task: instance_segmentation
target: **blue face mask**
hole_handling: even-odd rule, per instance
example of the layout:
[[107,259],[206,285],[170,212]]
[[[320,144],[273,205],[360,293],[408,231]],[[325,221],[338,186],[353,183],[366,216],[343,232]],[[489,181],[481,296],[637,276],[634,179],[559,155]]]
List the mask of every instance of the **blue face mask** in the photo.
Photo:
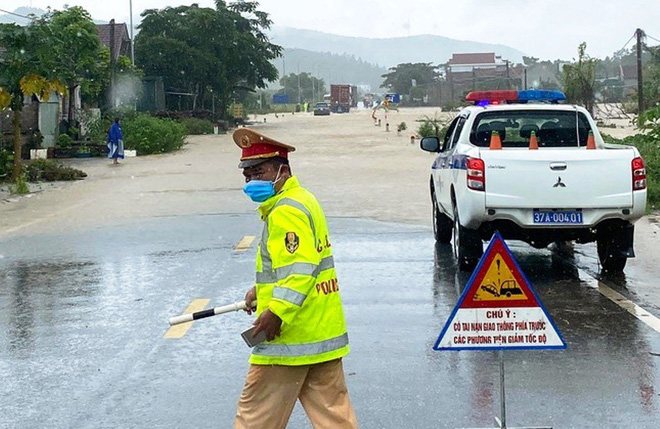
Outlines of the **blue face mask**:
[[252,180],[244,185],[243,189],[244,193],[248,195],[252,201],[261,203],[265,201],[275,195],[275,189],[274,182],[270,181],[258,180]]
[[275,184],[280,180],[281,167],[280,165],[275,181],[252,180],[244,185],[243,189],[244,193],[250,197],[252,201],[261,203],[264,202],[276,194],[275,188]]

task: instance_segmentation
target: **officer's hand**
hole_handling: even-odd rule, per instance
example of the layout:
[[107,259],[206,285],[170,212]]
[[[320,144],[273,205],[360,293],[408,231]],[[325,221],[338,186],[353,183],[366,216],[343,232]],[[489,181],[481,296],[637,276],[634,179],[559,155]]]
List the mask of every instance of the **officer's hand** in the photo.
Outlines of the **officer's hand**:
[[281,329],[282,320],[268,309],[264,310],[253,324],[255,328],[253,332],[253,336],[256,336],[259,332],[264,331],[266,335],[268,341],[272,341],[276,337],[280,335]]
[[249,290],[248,291],[245,296],[245,301],[248,307],[244,310],[249,314],[247,315],[251,315],[254,309],[255,308],[250,305],[253,301],[257,300],[256,287],[254,287]]

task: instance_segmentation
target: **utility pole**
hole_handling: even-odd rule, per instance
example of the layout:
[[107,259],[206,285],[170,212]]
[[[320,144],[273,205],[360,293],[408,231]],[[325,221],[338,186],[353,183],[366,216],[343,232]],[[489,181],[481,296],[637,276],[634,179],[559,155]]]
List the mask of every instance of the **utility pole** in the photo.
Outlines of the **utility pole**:
[[212,112],[215,118],[215,96],[212,88],[211,87],[210,91],[212,99]]
[[527,69],[525,66],[524,71],[524,90],[526,90],[528,89],[527,80]]
[[131,59],[132,65],[135,65],[135,60],[134,41],[134,36],[133,19],[133,15],[132,0],[129,0],[130,26],[131,51]]
[[[112,108],[116,107],[115,102],[115,73],[116,69],[115,48],[115,20],[111,18],[110,23],[110,74],[111,74],[110,79],[109,101],[111,109]],[[70,120],[72,118],[67,118]]]
[[637,28],[636,31],[637,44],[636,45],[637,67],[638,93],[638,114],[642,113],[644,109],[643,87],[642,74],[642,42],[644,35],[643,29]]
[[298,68],[297,80],[298,84],[298,104],[301,104],[301,94],[300,77],[300,72]]

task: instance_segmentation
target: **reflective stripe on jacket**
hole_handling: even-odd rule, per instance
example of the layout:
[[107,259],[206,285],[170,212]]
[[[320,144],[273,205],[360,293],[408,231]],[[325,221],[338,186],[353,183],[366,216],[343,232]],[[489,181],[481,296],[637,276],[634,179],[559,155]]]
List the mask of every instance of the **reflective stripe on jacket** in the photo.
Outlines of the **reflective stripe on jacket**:
[[296,177],[292,177],[287,180],[279,193],[262,204],[259,210],[265,223],[261,241],[258,247],[256,265],[257,315],[267,308],[282,319],[281,335],[271,342],[265,342],[253,348],[250,362],[254,364],[304,365],[330,361],[348,354],[348,338],[325,216],[316,198],[308,191],[301,187]]

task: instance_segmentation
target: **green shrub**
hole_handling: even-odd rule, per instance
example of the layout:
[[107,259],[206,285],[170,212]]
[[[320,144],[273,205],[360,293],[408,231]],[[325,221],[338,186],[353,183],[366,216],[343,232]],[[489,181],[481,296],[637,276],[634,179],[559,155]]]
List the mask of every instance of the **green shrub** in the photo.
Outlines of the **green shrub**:
[[132,118],[124,119],[121,123],[124,139],[125,149],[137,150],[138,155],[144,155],[158,153],[165,153],[180,149],[183,146],[185,137],[187,134],[186,128],[182,124],[172,120],[156,118],[145,114],[139,114]]
[[186,128],[188,135],[195,135],[212,134],[214,125],[212,121],[202,119],[194,118],[185,118],[178,121]]
[[101,116],[93,115],[90,111],[82,110],[78,113],[80,122],[84,124],[85,134],[82,136],[85,141],[89,141],[93,144],[103,144],[107,141],[107,136],[110,120],[106,120]]
[[118,107],[113,109],[106,111],[103,116],[104,122],[108,124],[106,128],[110,129],[109,128],[116,117],[120,118],[122,125],[124,121],[130,121],[141,115],[146,115],[143,113],[139,113],[134,109],[130,107]]
[[73,139],[67,134],[60,134],[58,137],[57,142],[57,146],[64,149],[69,148],[70,148],[73,141]]
[[419,126],[417,132],[421,137],[425,137],[434,136],[436,132],[434,125],[430,122],[422,122]]
[[51,160],[39,159],[31,162],[26,166],[27,176],[27,180],[31,182],[46,181],[65,181],[78,180],[88,176],[83,171],[68,167]]
[[416,121],[421,123],[418,128],[417,133],[422,137],[427,137],[434,136],[438,137],[442,142],[448,129],[448,123],[452,120],[438,117],[437,111],[433,118],[425,115],[422,119]]
[[25,174],[21,174],[17,179],[14,185],[9,186],[10,193],[15,194],[22,195],[27,194],[30,192],[28,184],[26,179]]
[[67,133],[73,140],[78,140],[80,137],[80,132],[79,128],[71,126],[68,130]]
[[432,121],[423,121],[418,128],[417,133],[422,137],[437,136],[442,142],[449,127],[438,124],[436,124]]
[[0,180],[4,179],[3,178],[11,176],[13,165],[13,152],[0,148]]

